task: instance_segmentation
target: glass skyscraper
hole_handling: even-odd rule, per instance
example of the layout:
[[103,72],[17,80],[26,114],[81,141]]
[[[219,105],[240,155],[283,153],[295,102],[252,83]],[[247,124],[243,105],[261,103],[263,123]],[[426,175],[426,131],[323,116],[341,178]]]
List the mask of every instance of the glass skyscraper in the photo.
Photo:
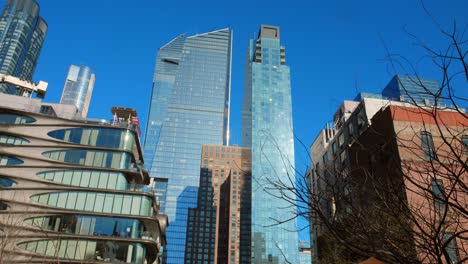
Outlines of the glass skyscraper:
[[279,27],[262,25],[257,40],[250,40],[246,61],[245,89],[242,114],[243,118],[243,127],[242,134],[243,146],[252,148],[252,185],[251,246],[251,263],[259,264],[268,263],[299,263],[298,254],[298,243],[297,222],[293,220],[280,224],[276,221],[284,221],[294,216],[294,210],[288,202],[273,196],[274,190],[265,191],[264,187],[279,179],[286,180],[288,176],[295,183],[294,162],[294,148],[292,114],[290,76],[290,68],[285,63],[285,48],[280,45],[280,34]]
[[150,172],[150,176],[155,178],[156,189],[167,186],[167,190],[163,191],[167,200],[163,201],[165,213],[169,216],[170,225],[167,231],[167,263],[174,264],[184,263],[184,255],[186,240],[188,209],[197,207],[197,198],[200,170],[200,157],[202,149],[202,144],[227,145],[228,140],[231,62],[232,31],[228,29],[222,29],[187,37],[179,36],[160,48],[158,52],[144,146],[144,152]]
[[86,117],[88,110],[95,81],[95,75],[92,70],[92,69],[86,66],[80,66],[70,65],[68,73],[64,86],[60,103],[63,104],[68,104],[75,105],[78,109],[82,117]]
[[[27,80],[32,80],[33,75],[38,59],[42,45],[46,35],[47,28],[47,24],[39,15],[39,6],[35,0],[8,0],[0,17],[0,73],[15,76]],[[4,93],[15,94],[16,89],[7,85],[0,85],[0,92]]]

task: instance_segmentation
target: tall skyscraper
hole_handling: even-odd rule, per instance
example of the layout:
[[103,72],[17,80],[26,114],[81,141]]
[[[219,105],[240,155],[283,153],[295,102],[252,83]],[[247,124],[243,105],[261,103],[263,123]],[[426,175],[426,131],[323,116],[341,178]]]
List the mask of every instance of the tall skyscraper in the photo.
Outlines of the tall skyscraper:
[[[41,48],[47,32],[47,25],[43,18],[39,16],[39,6],[35,0],[8,0],[0,17],[0,73],[16,76],[26,80],[32,80],[33,74],[37,63]],[[4,93],[15,94],[17,91],[14,86],[3,85],[0,85],[0,92]]]
[[75,105],[80,113],[82,117],[86,117],[88,110],[94,86],[95,80],[95,75],[92,70],[92,69],[86,66],[80,66],[70,65],[69,69],[64,86],[60,103],[63,104],[68,104]]
[[197,204],[197,198],[200,170],[200,155],[203,144],[226,145],[228,140],[231,62],[232,31],[228,29],[222,29],[187,37],[179,36],[160,48],[158,52],[144,146],[145,157],[149,163],[150,176],[155,178],[156,189],[166,185],[164,208],[170,222],[167,235],[167,263],[174,264],[184,263],[184,256],[186,239],[188,208],[195,208]]
[[252,224],[251,233],[252,256],[251,263],[295,263],[299,263],[298,256],[298,238],[296,221],[287,221],[281,224],[277,223],[293,217],[294,210],[289,203],[270,194],[263,188],[273,181],[290,177],[293,183],[295,181],[294,164],[294,148],[290,76],[290,69],[285,62],[285,48],[280,45],[280,34],[279,27],[262,25],[257,40],[250,40],[246,62],[245,89],[242,114],[243,118],[242,139],[243,146],[252,148]]

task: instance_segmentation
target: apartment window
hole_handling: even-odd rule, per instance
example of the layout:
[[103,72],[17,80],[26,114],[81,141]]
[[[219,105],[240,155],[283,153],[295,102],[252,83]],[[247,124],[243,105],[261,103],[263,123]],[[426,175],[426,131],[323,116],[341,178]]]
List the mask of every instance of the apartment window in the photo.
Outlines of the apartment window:
[[345,142],[343,141],[345,141],[344,137],[344,133],[341,133],[338,138],[339,146],[341,149],[342,147],[343,146]]
[[425,158],[425,160],[430,160],[434,158],[435,156],[434,146],[432,136],[429,132],[425,131],[424,131],[422,132],[421,133],[421,145],[424,152]]
[[334,141],[332,144],[332,151],[334,155],[336,155],[338,147],[337,146],[337,141]]
[[354,128],[352,120],[351,120],[349,124],[348,125],[348,132],[351,137],[354,135]]
[[444,202],[444,189],[442,180],[438,179],[433,179],[431,184],[432,186],[432,190],[434,197],[434,204],[437,212],[443,212],[445,203]]
[[462,142],[464,147],[464,151],[467,155],[468,153],[468,135],[464,135],[463,137],[462,135]]
[[444,250],[447,254],[450,260],[450,263],[458,263],[459,259],[458,254],[458,249],[456,243],[456,238],[452,236],[454,235],[451,233],[445,233],[443,239],[444,243],[448,241],[449,241],[445,247]]
[[323,162],[325,166],[328,162],[329,161],[328,152],[325,152],[324,156],[323,154]]

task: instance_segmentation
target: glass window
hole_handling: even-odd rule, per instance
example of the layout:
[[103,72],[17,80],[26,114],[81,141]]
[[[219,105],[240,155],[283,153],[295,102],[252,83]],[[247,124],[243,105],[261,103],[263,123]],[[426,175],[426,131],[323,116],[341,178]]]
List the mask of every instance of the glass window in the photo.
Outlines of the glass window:
[[0,133],[0,145],[20,145],[29,143],[29,141],[23,138],[18,137]]
[[462,141],[464,149],[464,151],[467,155],[468,153],[468,135],[464,135],[463,137],[462,135]]
[[443,212],[445,207],[445,203],[444,200],[445,200],[443,183],[442,180],[438,179],[433,179],[432,182],[432,190],[434,197],[434,203],[437,212]]
[[19,165],[23,163],[23,161],[17,158],[3,155],[0,154],[0,166],[10,166]]
[[334,141],[332,144],[332,151],[334,155],[336,155],[338,148],[337,141]]
[[131,155],[126,152],[107,151],[97,150],[75,149],[71,149],[67,150],[48,151],[41,154],[48,158],[68,163],[90,166],[99,167],[104,167],[122,169],[126,169],[130,168],[131,159]]
[[48,133],[50,137],[72,143],[77,144],[94,146],[129,150],[133,150],[132,149],[135,143],[136,138],[135,133],[129,130],[113,128],[71,128],[67,129],[64,129],[52,131]]
[[16,114],[0,113],[0,125],[5,124],[25,124],[34,123],[36,120],[33,118]]
[[431,133],[427,132],[428,131],[424,131],[422,132],[421,133],[421,145],[424,152],[425,157],[424,155],[425,160],[430,160],[434,158],[435,156],[435,151],[432,137]]
[[4,178],[0,177],[0,188],[8,188],[13,186],[16,185],[16,182],[10,179],[6,178]]
[[455,237],[454,238],[452,233],[445,233],[443,237],[443,239],[444,243],[448,241],[449,241],[444,249],[450,259],[450,263],[458,263],[459,260],[458,249],[456,242],[456,238]]

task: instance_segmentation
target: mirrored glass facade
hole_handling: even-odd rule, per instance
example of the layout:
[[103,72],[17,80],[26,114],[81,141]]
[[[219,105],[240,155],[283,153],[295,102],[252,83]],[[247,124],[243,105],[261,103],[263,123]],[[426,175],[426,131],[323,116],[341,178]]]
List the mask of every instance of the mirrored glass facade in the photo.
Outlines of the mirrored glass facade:
[[[280,179],[284,180],[290,177],[295,182],[294,164],[295,166],[291,99],[290,68],[285,63],[285,48],[280,45],[280,33],[278,27],[263,25],[256,40],[251,40],[249,44],[246,65],[244,100],[242,114],[243,118],[242,141],[244,146],[252,148],[252,192],[251,263],[299,263],[298,256],[298,233],[290,230],[297,230],[297,225],[295,219],[278,225],[277,221],[281,222],[294,216],[293,211],[289,203],[268,193],[264,189],[270,182]],[[270,193],[275,191],[269,189]]]
[[[47,24],[39,15],[39,6],[35,0],[8,0],[4,8],[0,17],[0,73],[11,75],[28,80],[32,80],[33,74],[37,63],[41,48],[47,32]],[[0,87],[0,92],[4,93],[15,94],[17,88],[2,84]]]
[[1,257],[4,263],[49,263],[53,262],[94,263],[160,263],[160,255],[166,242],[165,231],[167,224],[167,217],[159,213],[159,207],[152,190],[148,186],[150,179],[148,172],[144,168],[142,153],[137,132],[131,127],[123,127],[106,124],[98,124],[49,116],[33,112],[0,108],[0,225],[3,229],[0,233],[0,245],[5,249]]
[[76,106],[83,117],[87,116],[89,106],[95,81],[95,75],[92,69],[86,66],[80,66],[70,65],[68,73],[64,86],[60,103],[63,104],[70,104]]
[[[231,45],[232,33],[230,29],[222,29],[187,37],[179,36],[158,50],[145,142],[144,151],[151,177],[168,178],[166,193],[165,209],[164,213],[168,215],[170,222],[168,232],[167,263],[176,264],[183,263],[186,239],[186,232],[188,208],[196,207],[199,179],[201,144],[228,144],[231,59]],[[158,180],[156,184],[166,182]]]

